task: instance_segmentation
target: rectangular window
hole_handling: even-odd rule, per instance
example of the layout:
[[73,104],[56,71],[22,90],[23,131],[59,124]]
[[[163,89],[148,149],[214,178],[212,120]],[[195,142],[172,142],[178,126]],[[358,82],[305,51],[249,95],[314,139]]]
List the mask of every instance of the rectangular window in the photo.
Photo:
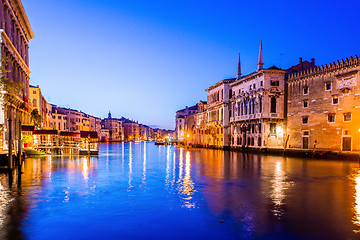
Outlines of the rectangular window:
[[304,116],[303,118],[302,116],[302,124],[308,124],[308,116]]
[[352,119],[352,114],[350,113],[344,113],[344,122],[350,122]]
[[263,81],[261,81],[260,84],[261,88],[263,85]]
[[337,97],[333,97],[332,102],[333,105],[337,105],[339,102],[339,98]]
[[303,102],[303,106],[304,108],[308,108],[308,100],[304,100]]
[[309,91],[309,86],[308,88],[307,86],[303,88],[303,95],[308,95]]
[[270,81],[271,86],[279,86],[279,81],[271,80],[271,83]]
[[255,90],[256,89],[256,85],[254,83],[253,85],[253,89]]
[[325,83],[325,91],[330,91],[332,88],[332,86],[331,82],[327,82],[329,83]]
[[270,134],[276,134],[276,123],[270,123]]
[[303,131],[303,136],[309,136],[309,131]]
[[328,123],[334,123],[335,121],[335,113],[329,113],[328,116]]
[[343,130],[343,135],[347,136],[351,136],[351,130]]
[[258,130],[260,130],[257,132],[261,133],[262,131],[261,127],[262,128],[261,122],[258,126]]

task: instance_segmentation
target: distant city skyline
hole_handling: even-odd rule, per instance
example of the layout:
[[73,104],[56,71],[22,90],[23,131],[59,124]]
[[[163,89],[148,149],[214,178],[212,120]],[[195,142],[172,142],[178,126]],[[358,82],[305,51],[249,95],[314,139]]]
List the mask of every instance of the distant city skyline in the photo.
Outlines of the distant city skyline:
[[57,1],[39,0],[35,1],[23,0],[23,4],[36,37],[30,41],[30,65],[31,73],[30,84],[40,86],[43,94],[49,102],[56,105],[76,109],[103,118],[111,111],[114,117],[125,117],[147,125],[170,129],[175,128],[175,111],[195,104],[200,100],[206,100],[205,89],[222,79],[236,77],[238,54],[241,54],[241,65],[243,76],[257,69],[257,60],[260,41],[263,40],[264,69],[275,65],[285,69],[297,64],[300,56],[305,61],[314,58],[317,66],[359,54],[359,33],[353,26],[360,5],[360,1],[343,1],[340,6],[337,1],[303,1],[294,3],[286,1],[259,1],[253,2],[231,1],[222,2],[214,1],[193,1],[171,2],[156,0],[150,2],[137,0],[132,1],[118,0],[97,1],[93,0],[69,0]]

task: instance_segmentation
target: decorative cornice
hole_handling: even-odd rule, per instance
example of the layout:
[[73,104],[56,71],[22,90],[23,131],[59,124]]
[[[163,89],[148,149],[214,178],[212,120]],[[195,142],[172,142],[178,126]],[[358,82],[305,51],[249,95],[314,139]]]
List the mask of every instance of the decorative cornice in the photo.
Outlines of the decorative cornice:
[[258,71],[257,71],[243,77],[236,81],[235,81],[232,83],[231,84],[232,87],[239,85],[251,80],[255,79],[255,78],[265,74],[274,74],[285,75],[286,71],[287,70],[283,70],[267,69],[262,69]]
[[229,84],[235,81],[236,79],[237,78],[234,78],[230,79],[226,79],[222,80],[211,86],[205,90],[207,92],[211,90],[216,88],[217,87],[225,84]]
[[9,0],[18,18],[21,23],[21,24],[25,29],[29,37],[29,40],[35,37],[31,27],[27,16],[23,6],[21,0]]

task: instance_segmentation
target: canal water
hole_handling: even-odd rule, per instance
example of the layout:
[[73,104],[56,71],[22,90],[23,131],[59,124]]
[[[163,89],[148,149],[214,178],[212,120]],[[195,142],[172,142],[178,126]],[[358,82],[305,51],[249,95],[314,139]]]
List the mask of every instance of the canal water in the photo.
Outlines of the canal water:
[[12,180],[6,173],[0,174],[0,239],[27,239],[31,240],[58,239],[247,239],[360,239],[360,171],[358,162],[332,161],[246,154],[216,150],[175,148],[171,146],[155,146],[153,142],[146,143],[121,143],[100,145],[100,153],[98,157],[56,157],[52,156],[26,159],[21,176],[21,185],[15,171]]

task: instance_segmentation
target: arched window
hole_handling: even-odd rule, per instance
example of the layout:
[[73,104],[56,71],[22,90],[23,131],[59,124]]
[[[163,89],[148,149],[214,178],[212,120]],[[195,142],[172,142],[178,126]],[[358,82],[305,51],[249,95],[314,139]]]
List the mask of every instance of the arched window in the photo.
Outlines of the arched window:
[[272,97],[271,100],[271,113],[276,113],[276,103],[277,105],[276,97]]

